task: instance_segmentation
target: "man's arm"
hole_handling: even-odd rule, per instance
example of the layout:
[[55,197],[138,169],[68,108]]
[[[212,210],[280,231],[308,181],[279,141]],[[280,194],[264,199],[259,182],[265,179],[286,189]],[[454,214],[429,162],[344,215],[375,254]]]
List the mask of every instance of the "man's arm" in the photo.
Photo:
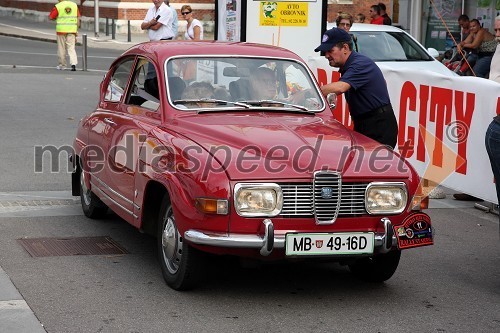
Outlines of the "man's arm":
[[[151,29],[153,30],[158,30],[159,27],[161,27],[161,23],[157,22],[156,19],[156,18],[151,19],[153,20],[147,21],[142,22],[141,27],[142,30],[146,30]],[[154,28],[157,24],[159,26],[155,29]]]
[[472,43],[473,39],[473,35],[471,34],[469,34],[464,41],[461,42],[457,44],[457,48],[459,51],[463,49],[465,46],[465,44],[469,44]]
[[52,20],[56,20],[58,16],[58,11],[56,7],[52,7],[54,8],[52,9],[49,15],[49,19]]
[[330,93],[340,94],[344,93],[350,89],[351,88],[351,84],[342,81],[338,81],[325,85],[321,86],[320,88],[323,95],[326,96]]

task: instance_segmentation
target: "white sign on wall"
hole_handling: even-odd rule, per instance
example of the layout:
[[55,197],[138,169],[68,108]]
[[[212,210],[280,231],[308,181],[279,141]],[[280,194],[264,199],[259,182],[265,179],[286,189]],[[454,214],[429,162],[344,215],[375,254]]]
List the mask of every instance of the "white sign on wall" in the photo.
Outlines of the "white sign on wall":
[[220,41],[226,41],[237,42],[241,41],[241,12],[242,0],[219,0],[217,9],[218,13],[218,24],[217,39]]
[[314,49],[321,43],[322,9],[322,1],[247,1],[246,41],[251,42],[278,46],[286,48],[296,53],[304,59],[315,54]]

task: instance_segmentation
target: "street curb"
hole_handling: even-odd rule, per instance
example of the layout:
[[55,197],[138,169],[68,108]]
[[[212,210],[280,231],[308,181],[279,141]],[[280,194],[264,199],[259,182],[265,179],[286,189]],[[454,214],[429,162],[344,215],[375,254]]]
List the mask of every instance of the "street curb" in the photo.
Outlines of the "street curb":
[[[0,33],[1,36],[6,36],[15,38],[19,38],[23,39],[40,41],[45,42],[57,43],[57,40],[52,39],[48,38],[32,36],[21,35],[17,34],[1,32]],[[80,42],[76,42],[75,45],[78,46],[82,46],[82,43]]]
[[48,38],[39,37],[31,36],[21,35],[10,33],[0,32],[0,35],[5,36],[24,39],[41,41],[48,42],[56,43],[56,40],[55,40]]

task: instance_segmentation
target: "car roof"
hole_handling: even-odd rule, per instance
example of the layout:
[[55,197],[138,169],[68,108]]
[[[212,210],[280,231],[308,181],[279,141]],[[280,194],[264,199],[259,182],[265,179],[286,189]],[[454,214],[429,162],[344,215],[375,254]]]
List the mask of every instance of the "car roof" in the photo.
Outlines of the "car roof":
[[289,58],[303,61],[300,57],[291,51],[280,47],[262,44],[241,42],[202,41],[188,41],[181,40],[177,41],[165,41],[145,42],[134,46],[124,52],[124,55],[134,54],[147,54],[161,62],[168,58],[175,56],[254,56],[270,57]]
[[[353,23],[353,24],[350,29],[350,32],[363,32],[367,31],[367,32],[371,31],[392,32],[404,32],[404,31],[394,26],[388,25],[366,24],[368,23]],[[332,23],[327,23],[327,29],[332,29],[330,28],[336,27],[336,23],[334,22]]]

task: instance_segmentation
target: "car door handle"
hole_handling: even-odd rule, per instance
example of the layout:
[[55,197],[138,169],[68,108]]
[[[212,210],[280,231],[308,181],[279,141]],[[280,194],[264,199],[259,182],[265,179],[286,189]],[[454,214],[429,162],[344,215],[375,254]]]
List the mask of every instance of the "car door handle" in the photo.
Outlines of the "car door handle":
[[112,118],[104,118],[104,122],[113,126],[117,125],[116,122],[113,121]]

